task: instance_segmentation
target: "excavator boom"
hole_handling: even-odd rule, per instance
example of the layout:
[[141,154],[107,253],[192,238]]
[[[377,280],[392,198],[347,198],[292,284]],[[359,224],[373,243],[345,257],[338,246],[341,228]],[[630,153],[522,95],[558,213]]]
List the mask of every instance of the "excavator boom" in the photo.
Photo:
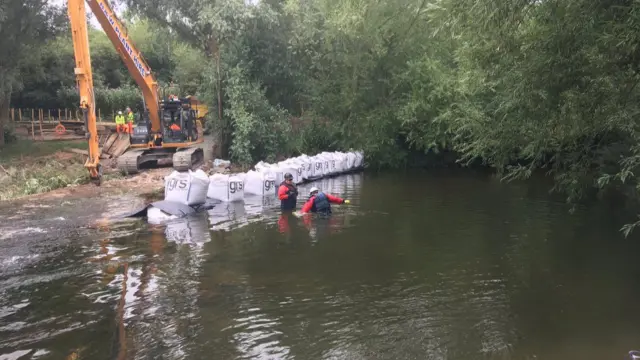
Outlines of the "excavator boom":
[[142,92],[151,123],[151,132],[156,133],[161,133],[161,124],[159,116],[158,99],[157,89],[158,85],[141,53],[135,48],[129,39],[125,29],[106,0],[86,0],[93,13],[120,56],[132,76]]

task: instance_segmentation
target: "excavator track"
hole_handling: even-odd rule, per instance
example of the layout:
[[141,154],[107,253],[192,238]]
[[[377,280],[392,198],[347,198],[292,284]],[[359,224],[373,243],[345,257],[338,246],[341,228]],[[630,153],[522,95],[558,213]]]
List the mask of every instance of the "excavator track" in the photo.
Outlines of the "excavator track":
[[140,170],[141,157],[143,156],[145,149],[131,149],[118,157],[117,161],[117,165],[118,169],[126,174],[137,174]]
[[202,148],[198,147],[190,147],[188,148],[179,149],[173,156],[173,168],[178,171],[185,171],[192,170],[196,167],[201,166],[204,162],[204,153]]

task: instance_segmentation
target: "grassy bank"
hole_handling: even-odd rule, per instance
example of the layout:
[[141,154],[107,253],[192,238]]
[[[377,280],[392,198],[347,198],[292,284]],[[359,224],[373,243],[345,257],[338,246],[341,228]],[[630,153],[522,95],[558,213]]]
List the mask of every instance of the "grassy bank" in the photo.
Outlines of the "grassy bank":
[[88,182],[87,172],[83,165],[84,160],[82,155],[72,153],[67,151],[72,148],[81,149],[87,149],[87,141],[64,141],[34,142],[26,140],[22,140],[8,145],[0,149],[0,200],[8,200],[27,195],[37,194],[72,185]]

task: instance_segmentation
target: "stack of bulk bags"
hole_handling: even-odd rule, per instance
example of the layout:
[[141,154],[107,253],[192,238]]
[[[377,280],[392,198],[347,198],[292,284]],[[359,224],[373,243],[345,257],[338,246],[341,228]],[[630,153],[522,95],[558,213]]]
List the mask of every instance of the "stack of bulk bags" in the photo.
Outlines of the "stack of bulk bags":
[[207,197],[225,202],[229,202],[242,201],[244,198],[244,187],[245,173],[240,173],[238,174],[227,175],[221,174],[214,174],[208,179],[210,180],[208,190],[206,195]]
[[179,172],[175,171],[165,178],[165,201],[175,202],[190,206],[197,205],[205,203],[207,195],[207,190],[210,182],[208,176],[201,169],[194,172],[190,171],[186,172]]
[[277,185],[275,181],[275,174],[271,172],[248,171],[245,177],[244,188],[245,194],[250,195],[266,196],[273,194]]

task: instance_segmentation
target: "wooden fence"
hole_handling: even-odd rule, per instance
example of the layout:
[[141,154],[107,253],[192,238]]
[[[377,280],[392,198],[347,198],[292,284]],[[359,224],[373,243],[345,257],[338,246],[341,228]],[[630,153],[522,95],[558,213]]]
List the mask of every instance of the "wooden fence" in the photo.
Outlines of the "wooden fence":
[[[74,120],[81,121],[80,109],[65,109],[59,108],[55,109],[29,108],[10,108],[10,119],[12,122],[21,121],[54,121],[56,122],[64,120]],[[115,112],[112,111],[111,114],[105,114],[105,118],[103,118],[101,110],[97,109],[97,121],[101,122],[106,121],[114,121],[115,116]]]
[[[69,131],[82,126],[82,117],[79,109],[67,109],[57,108],[59,109],[10,108],[9,115],[10,120],[16,128],[21,128],[26,129],[27,133],[34,140],[36,140],[36,133],[39,131],[40,139],[44,140],[46,134],[55,134],[55,127],[59,124],[64,121],[64,125]],[[97,122],[113,122],[115,117],[115,112],[103,119],[100,109],[97,110]],[[78,122],[78,126],[74,126],[74,122]]]

